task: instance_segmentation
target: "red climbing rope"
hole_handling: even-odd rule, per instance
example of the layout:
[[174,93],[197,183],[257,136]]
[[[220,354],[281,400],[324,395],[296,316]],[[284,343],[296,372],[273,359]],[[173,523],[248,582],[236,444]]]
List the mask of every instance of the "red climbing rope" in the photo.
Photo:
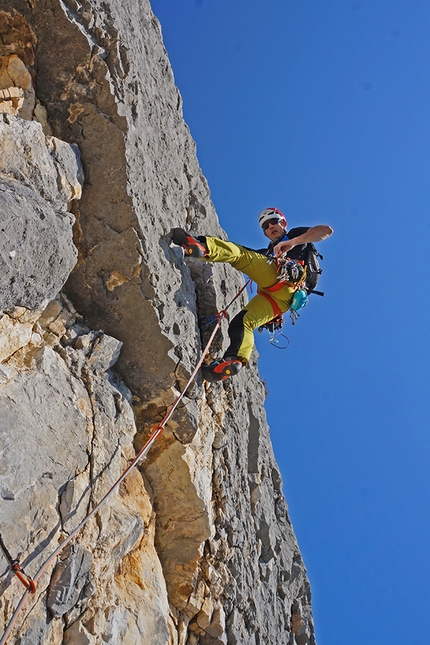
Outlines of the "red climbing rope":
[[245,283],[242,288],[238,291],[234,297],[226,307],[225,309],[221,310],[214,315],[202,318],[201,321],[203,322],[204,326],[209,325],[215,322],[224,318],[228,319],[227,311],[229,308],[243,292],[250,283],[253,281],[249,278]]
[[248,278],[248,279],[243,286],[236,294],[234,297],[226,307],[223,311],[225,314],[230,307],[243,292],[246,288],[252,281],[251,278]]
[[205,357],[208,352],[223,319],[227,317],[227,310],[246,288],[250,281],[249,279],[235,296],[225,309],[220,311],[216,316],[217,323],[213,330],[198,362],[188,380],[185,386],[175,400],[168,409],[162,421],[151,429],[151,433],[146,442],[139,451],[127,468],[93,509],[57,548],[43,564],[33,578],[31,578],[25,574],[25,579],[17,562],[19,569],[13,571],[27,588],[19,602],[3,636],[0,641],[0,645],[4,645],[14,626],[21,610],[29,593],[35,593],[37,583],[45,571],[60,553],[86,524],[98,511],[103,504],[120,485],[128,474],[147,453],[152,445],[161,435],[164,431],[166,425],[189,388],[202,364]]

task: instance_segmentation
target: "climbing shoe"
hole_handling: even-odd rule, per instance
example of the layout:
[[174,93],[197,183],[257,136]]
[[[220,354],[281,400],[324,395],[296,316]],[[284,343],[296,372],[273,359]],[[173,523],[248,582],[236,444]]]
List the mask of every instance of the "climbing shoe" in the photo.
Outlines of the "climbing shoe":
[[195,258],[201,258],[207,255],[208,252],[206,246],[198,240],[190,235],[186,233],[186,231],[180,228],[173,228],[172,231],[172,242],[176,245],[181,246],[184,250],[186,255]]
[[243,365],[242,361],[237,358],[226,358],[219,361],[215,361],[207,365],[203,365],[201,368],[202,374],[204,379],[209,382],[213,382],[222,381],[237,374]]

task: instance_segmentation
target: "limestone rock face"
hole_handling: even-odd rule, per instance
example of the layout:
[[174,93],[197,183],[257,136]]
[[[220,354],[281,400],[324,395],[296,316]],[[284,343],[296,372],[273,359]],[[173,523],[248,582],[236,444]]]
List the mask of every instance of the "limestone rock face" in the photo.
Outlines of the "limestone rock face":
[[[161,39],[160,27],[147,0],[47,0],[0,0],[0,197],[2,234],[0,240],[0,410],[0,532],[6,548],[33,577],[54,550],[80,523],[116,481],[188,380],[210,332],[199,320],[225,307],[244,282],[230,267],[185,261],[181,248],[169,246],[171,227],[181,226],[195,232],[223,236],[195,152],[195,145],[182,118],[181,101]],[[315,645],[309,583],[289,517],[264,412],[264,388],[258,376],[256,353],[245,370],[222,384],[205,385],[198,376],[140,468],[133,470],[38,580],[37,593],[28,597],[9,639],[22,645],[90,644],[177,645]],[[0,621],[5,629],[24,589],[4,558],[0,559]],[[209,351],[215,355],[226,343],[225,323]]]
[[81,169],[78,149],[53,137],[46,138],[38,121],[26,121],[14,116],[0,115],[0,209],[1,213],[0,260],[0,309],[8,311],[19,305],[33,310],[41,308],[58,293],[76,263],[77,252],[72,239],[73,215],[67,211],[68,203],[81,195]]

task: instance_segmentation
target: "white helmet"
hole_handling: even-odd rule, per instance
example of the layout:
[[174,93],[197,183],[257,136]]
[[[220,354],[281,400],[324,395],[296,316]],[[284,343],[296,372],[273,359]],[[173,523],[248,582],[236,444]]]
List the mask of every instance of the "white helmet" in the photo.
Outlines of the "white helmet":
[[282,225],[286,228],[287,224],[286,218],[281,211],[275,208],[267,208],[260,213],[259,218],[259,223],[261,227],[264,231],[267,226],[263,228],[264,224],[272,219],[276,219]]

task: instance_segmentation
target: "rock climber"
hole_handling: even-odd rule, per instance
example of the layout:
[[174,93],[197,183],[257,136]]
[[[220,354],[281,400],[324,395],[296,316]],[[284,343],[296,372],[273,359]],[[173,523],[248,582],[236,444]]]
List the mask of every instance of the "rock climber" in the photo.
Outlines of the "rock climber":
[[294,284],[279,281],[277,259],[284,258],[300,261],[304,255],[308,244],[325,240],[332,235],[333,229],[327,225],[319,225],[312,227],[298,227],[287,231],[287,219],[277,208],[266,208],[259,216],[259,222],[264,234],[270,241],[267,248],[255,250],[214,237],[202,236],[193,237],[181,228],[173,228],[171,242],[182,247],[188,256],[210,262],[226,262],[249,277],[258,287],[257,294],[248,303],[232,320],[228,329],[230,344],[225,353],[223,358],[201,367],[204,379],[210,382],[220,381],[236,374],[249,360],[254,344],[253,330],[267,323],[288,310],[296,290]]

